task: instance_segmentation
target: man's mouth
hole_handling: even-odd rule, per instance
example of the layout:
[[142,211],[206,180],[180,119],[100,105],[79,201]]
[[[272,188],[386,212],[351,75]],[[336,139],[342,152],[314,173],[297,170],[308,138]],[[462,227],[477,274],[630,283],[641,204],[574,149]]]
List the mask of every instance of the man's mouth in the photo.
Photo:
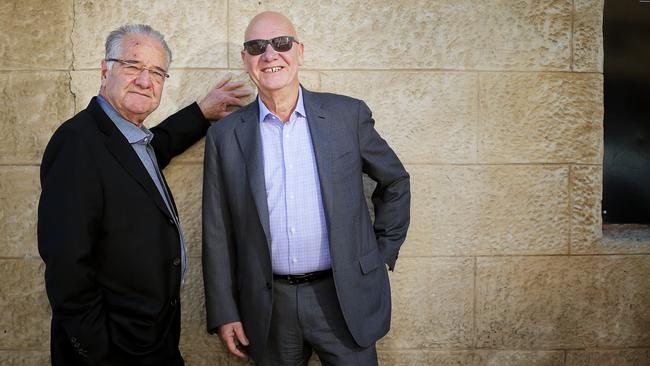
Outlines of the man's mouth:
[[129,92],[135,94],[146,97],[150,97],[149,95],[135,91],[131,91]]
[[283,67],[281,66],[273,66],[275,67],[271,67],[262,69],[262,72],[267,73],[274,73],[279,71],[283,69]]

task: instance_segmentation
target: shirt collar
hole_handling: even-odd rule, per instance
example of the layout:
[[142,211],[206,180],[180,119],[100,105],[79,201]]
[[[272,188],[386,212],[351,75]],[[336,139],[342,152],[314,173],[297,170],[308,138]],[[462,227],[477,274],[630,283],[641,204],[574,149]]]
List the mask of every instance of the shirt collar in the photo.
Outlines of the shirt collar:
[[142,144],[146,144],[150,143],[154,136],[153,133],[143,126],[139,127],[123,118],[113,107],[110,103],[108,103],[101,95],[97,95],[97,100],[101,107],[111,120],[125,137],[130,144],[138,143]]
[[[259,122],[261,123],[265,121],[270,114],[275,117],[279,120],[265,105],[261,99],[258,94],[259,116]],[[304,107],[303,98],[302,87],[299,87],[299,94],[295,110],[292,114],[296,114],[298,116],[306,117],[305,109]]]

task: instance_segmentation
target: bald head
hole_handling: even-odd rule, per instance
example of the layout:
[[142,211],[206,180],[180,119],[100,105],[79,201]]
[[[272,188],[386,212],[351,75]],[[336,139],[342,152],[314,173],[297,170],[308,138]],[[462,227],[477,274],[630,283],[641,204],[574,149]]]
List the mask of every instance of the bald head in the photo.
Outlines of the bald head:
[[287,35],[297,37],[295,29],[291,21],[287,17],[280,13],[271,11],[265,11],[255,16],[250,22],[245,31],[245,41],[256,39],[265,39],[260,35],[262,32],[267,33],[271,33],[281,35]]
[[[266,11],[255,16],[250,22],[245,32],[245,42],[253,41],[256,45],[256,49],[250,48],[252,54],[247,51],[246,45],[241,51],[241,57],[247,72],[253,83],[257,86],[260,97],[266,106],[284,121],[286,121],[296,104],[299,93],[299,80],[298,76],[299,68],[303,63],[304,45],[298,41],[294,26],[286,16],[276,12]],[[275,39],[285,43],[281,45],[270,42]]]

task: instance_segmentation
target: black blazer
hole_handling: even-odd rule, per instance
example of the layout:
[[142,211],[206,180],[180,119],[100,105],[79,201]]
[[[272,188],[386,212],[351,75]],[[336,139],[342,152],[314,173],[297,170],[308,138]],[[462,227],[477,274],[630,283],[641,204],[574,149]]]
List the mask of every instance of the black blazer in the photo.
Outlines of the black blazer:
[[[51,353],[53,365],[175,365],[183,362],[178,349],[180,330],[180,311],[179,296],[181,277],[179,232],[163,200],[139,158],[126,139],[93,98],[87,108],[60,126],[51,139],[44,153],[40,174],[42,189],[38,211],[38,244],[40,254],[46,264],[45,281],[48,297],[52,308]],[[204,136],[209,126],[197,105],[193,103],[150,130],[156,135],[152,142],[160,168],[164,168],[174,156],[181,153]]]

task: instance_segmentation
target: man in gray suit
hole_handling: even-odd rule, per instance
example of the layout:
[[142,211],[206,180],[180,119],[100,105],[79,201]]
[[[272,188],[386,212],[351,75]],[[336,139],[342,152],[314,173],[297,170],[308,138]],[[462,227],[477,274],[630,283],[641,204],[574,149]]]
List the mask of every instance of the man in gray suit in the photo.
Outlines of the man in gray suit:
[[[244,48],[241,53],[247,72],[260,91],[257,100],[211,127],[206,140],[203,201],[203,264],[208,332],[217,333],[231,353],[242,358],[249,354],[258,365],[305,365],[314,350],[324,365],[377,365],[375,342],[389,331],[391,306],[388,269],[393,269],[408,228],[410,199],[409,176],[395,154],[375,130],[370,110],[363,101],[339,95],[310,92],[299,85],[298,68],[303,62],[304,50],[289,19],[276,12],[264,12],[253,18],[246,29]],[[375,216],[373,225],[363,193],[363,172],[377,183],[372,198]]]

